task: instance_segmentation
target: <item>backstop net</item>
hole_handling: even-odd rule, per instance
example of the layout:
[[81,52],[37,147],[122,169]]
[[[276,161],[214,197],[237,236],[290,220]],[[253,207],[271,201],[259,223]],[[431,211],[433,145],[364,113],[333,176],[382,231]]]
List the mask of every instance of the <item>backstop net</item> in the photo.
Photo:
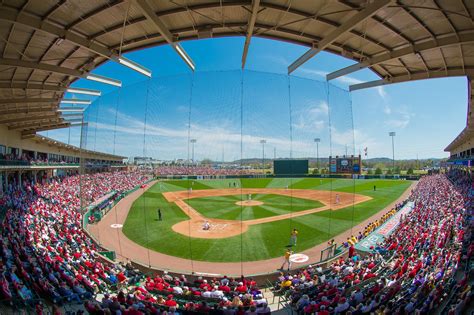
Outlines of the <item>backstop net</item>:
[[[334,238],[339,245],[349,231],[361,221],[354,215],[355,183],[350,173],[344,179],[330,173],[330,157],[356,155],[351,98],[349,92],[325,82],[278,74],[246,71],[213,71],[154,78],[115,90],[96,99],[85,111],[80,143],[83,150],[81,162],[81,194],[85,228],[105,251],[114,252],[118,259],[130,259],[145,266],[178,271],[207,272],[205,261],[229,262],[229,274],[255,274],[252,262],[282,257],[287,248],[308,256],[308,263],[320,261],[324,250],[324,259],[328,259],[328,243]],[[87,151],[99,151],[126,161],[126,166],[88,160]],[[274,161],[297,161],[287,164],[287,172],[274,173]],[[292,166],[307,163],[308,172],[304,174]],[[296,239],[291,237],[294,230],[298,231]],[[177,257],[170,263],[170,256]]]

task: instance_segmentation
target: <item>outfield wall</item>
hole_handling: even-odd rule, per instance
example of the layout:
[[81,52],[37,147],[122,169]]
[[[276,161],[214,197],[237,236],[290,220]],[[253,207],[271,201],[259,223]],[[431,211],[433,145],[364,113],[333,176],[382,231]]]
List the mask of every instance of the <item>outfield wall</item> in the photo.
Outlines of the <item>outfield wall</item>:
[[331,174],[319,174],[297,175],[280,175],[268,174],[264,176],[260,175],[214,175],[216,176],[209,175],[169,175],[163,176],[159,175],[155,177],[158,179],[181,180],[197,180],[220,179],[228,179],[251,178],[322,178],[345,179],[383,179],[402,180],[406,180],[415,181],[419,180],[422,175],[359,175],[355,174],[353,175]]

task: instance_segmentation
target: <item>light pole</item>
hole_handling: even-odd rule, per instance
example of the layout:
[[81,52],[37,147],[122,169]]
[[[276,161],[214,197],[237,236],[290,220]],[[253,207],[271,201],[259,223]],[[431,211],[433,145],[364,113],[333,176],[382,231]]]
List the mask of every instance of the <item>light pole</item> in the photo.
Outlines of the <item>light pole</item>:
[[262,171],[263,175],[265,173],[264,169],[264,165],[265,151],[265,147],[266,141],[267,140],[263,139],[259,141],[262,145]]
[[194,146],[197,141],[196,139],[190,139],[190,143],[192,144],[192,162],[194,165],[195,160],[194,162]]
[[392,137],[392,173],[394,176],[395,172],[395,166],[394,149],[394,138],[396,134],[395,132],[389,132],[389,136]]
[[317,149],[317,168],[320,173],[319,157],[319,144],[321,139],[319,138],[314,138],[314,142],[316,143]]

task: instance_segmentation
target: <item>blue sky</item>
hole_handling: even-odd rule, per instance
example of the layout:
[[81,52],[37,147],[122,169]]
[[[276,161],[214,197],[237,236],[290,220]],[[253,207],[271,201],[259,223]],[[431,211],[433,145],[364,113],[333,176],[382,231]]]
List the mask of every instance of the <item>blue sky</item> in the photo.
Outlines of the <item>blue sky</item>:
[[[195,159],[207,158],[231,160],[243,157],[261,157],[260,139],[266,139],[266,156],[289,157],[315,156],[314,136],[321,138],[320,156],[332,155],[357,152],[367,146],[370,157],[390,157],[392,153],[388,131],[397,131],[395,140],[396,158],[422,158],[447,156],[443,149],[465,126],[467,103],[467,78],[449,78],[410,82],[347,93],[348,85],[378,79],[370,70],[366,69],[330,82],[336,86],[329,89],[329,104],[326,97],[327,87],[321,82],[327,73],[355,63],[350,60],[325,52],[319,54],[293,73],[288,87],[287,66],[306,51],[306,47],[259,38],[252,38],[245,73],[239,71],[244,38],[234,37],[185,42],[181,43],[196,64],[197,72],[193,75],[176,53],[167,45],[129,53],[127,57],[154,71],[152,81],[128,68],[109,62],[96,69],[94,73],[122,80],[124,85],[122,90],[110,86],[81,79],[73,86],[103,90],[103,94],[88,110],[87,148],[126,156],[149,155],[162,159],[185,158],[193,153],[188,140],[196,137]],[[47,136],[68,142],[69,129],[44,132]],[[71,128],[71,144],[79,144],[79,128]],[[68,97],[85,98],[80,95],[68,95]]]

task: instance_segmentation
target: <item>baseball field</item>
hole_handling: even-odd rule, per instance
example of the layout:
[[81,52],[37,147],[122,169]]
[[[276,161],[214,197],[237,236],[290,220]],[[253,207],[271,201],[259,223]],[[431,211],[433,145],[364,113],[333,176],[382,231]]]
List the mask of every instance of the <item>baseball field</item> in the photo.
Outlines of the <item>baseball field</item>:
[[[295,227],[299,232],[297,243],[293,250],[300,252],[324,242],[360,223],[385,208],[404,193],[412,182],[400,180],[370,180],[299,178],[261,178],[255,179],[178,180],[159,181],[147,189],[132,205],[123,227],[123,232],[127,238],[138,244],[151,250],[178,257],[202,261],[221,262],[257,261],[281,256],[285,247],[289,244],[290,232]],[[210,231],[202,230],[202,224],[207,221],[210,225]],[[158,208],[161,212],[162,220],[158,219]]]

